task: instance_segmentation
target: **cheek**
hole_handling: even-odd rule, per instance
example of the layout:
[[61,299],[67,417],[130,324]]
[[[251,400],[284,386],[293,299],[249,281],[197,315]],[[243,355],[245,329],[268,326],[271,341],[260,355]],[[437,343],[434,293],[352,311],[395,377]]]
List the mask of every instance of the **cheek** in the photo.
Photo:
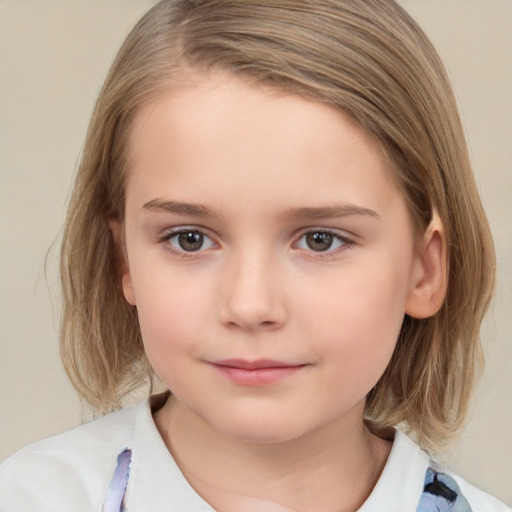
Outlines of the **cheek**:
[[165,371],[165,365],[173,362],[183,353],[194,354],[200,331],[208,315],[198,315],[198,311],[208,311],[210,302],[198,283],[192,281],[184,282],[176,276],[157,273],[145,273],[139,280],[135,275],[134,284],[134,290],[137,301],[137,310],[143,341],[147,355],[153,367],[158,374],[160,366]]
[[330,285],[323,292],[321,297],[313,292],[316,300],[314,304],[304,304],[303,312],[312,332],[316,332],[322,346],[322,357],[338,362],[337,367],[343,369],[343,379],[369,387],[367,393],[381,376],[388,364],[396,344],[404,316],[406,289],[404,273],[397,272],[393,264],[387,266],[381,265],[371,270],[367,267],[360,272],[356,268],[336,281],[336,286]]
[[189,367],[190,361],[195,360],[199,351],[197,340],[200,339],[197,317],[193,315],[191,305],[184,300],[170,300],[166,302],[154,303],[152,308],[150,300],[138,309],[139,321],[145,353],[153,370],[167,387],[175,392],[180,389],[180,382],[188,381]]

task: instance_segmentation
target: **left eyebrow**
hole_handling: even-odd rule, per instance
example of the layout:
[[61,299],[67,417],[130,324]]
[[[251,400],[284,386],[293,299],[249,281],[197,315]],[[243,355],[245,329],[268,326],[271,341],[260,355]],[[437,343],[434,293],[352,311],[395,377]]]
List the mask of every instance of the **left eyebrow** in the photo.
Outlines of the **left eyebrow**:
[[334,206],[316,207],[303,207],[290,209],[280,216],[284,220],[316,220],[330,218],[336,218],[354,216],[369,216],[377,219],[381,217],[377,212],[371,209],[354,205],[332,205]]

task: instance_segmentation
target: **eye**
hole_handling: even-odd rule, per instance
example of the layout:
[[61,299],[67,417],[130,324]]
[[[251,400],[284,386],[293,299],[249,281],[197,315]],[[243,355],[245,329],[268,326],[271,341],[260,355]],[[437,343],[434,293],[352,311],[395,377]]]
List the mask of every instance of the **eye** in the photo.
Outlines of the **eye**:
[[171,248],[179,252],[186,252],[190,253],[212,248],[215,245],[212,239],[200,231],[192,229],[186,229],[180,231],[171,233],[164,238],[169,244]]
[[316,252],[326,252],[338,249],[351,242],[337,234],[327,231],[322,231],[318,230],[308,232],[301,236],[297,244],[297,248],[310,250]]

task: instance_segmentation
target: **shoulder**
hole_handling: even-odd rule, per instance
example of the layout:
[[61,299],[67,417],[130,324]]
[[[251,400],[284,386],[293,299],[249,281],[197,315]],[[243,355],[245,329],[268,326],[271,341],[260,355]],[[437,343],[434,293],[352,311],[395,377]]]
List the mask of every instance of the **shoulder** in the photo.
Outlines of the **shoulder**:
[[473,486],[460,477],[447,471],[446,472],[436,469],[429,468],[426,474],[424,490],[421,496],[418,512],[426,512],[432,510],[452,510],[455,512],[510,512],[510,508],[495,498]]
[[4,512],[25,512],[30,509],[40,512],[63,510],[86,511],[100,510],[114,469],[117,455],[130,442],[133,426],[138,409],[145,405],[127,408],[66,432],[32,444],[17,452],[0,465],[0,509]]
[[511,512],[512,509],[496,498],[481,490],[469,483],[461,477],[452,473],[447,472],[456,482],[462,494],[466,499],[470,506],[472,511],[479,512],[479,511],[486,512]]
[[367,500],[358,512],[426,512],[436,510],[449,510],[455,512],[512,512],[510,508],[500,501],[470,484],[462,478],[439,467],[420,447],[398,429],[395,433],[392,449],[387,462],[375,487]]
[[455,512],[511,512],[510,508],[496,498],[470,484],[464,479],[450,471],[441,468],[432,460],[426,472],[418,512],[425,512],[429,510],[452,510]]

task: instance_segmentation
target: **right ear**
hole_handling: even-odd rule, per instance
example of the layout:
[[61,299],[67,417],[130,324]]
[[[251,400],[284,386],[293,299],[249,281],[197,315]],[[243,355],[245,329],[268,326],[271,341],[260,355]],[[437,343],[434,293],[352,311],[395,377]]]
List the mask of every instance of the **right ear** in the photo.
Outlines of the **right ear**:
[[116,247],[116,256],[119,273],[121,277],[122,288],[125,298],[130,305],[135,306],[136,304],[135,297],[128,263],[126,255],[126,250],[123,241],[123,228],[120,222],[116,220],[109,220],[109,226],[113,236]]

